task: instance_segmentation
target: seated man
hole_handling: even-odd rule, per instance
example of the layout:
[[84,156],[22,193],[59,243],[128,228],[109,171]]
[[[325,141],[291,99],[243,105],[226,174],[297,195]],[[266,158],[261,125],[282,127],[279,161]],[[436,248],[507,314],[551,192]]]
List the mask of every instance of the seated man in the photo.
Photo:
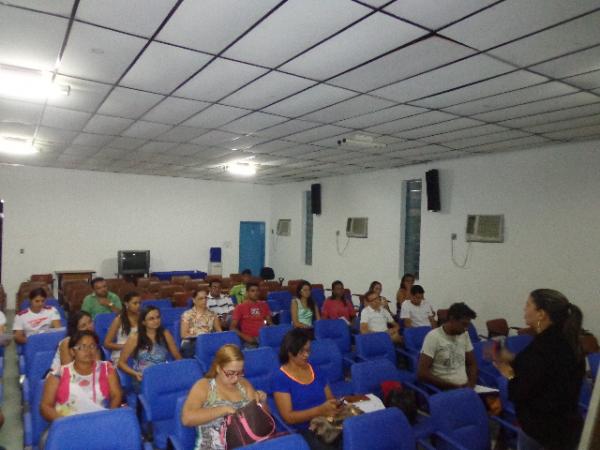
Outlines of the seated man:
[[233,312],[232,320],[230,329],[237,332],[237,333],[244,343],[252,345],[258,344],[258,337],[260,329],[266,324],[272,325],[271,312],[266,301],[259,301],[259,286],[255,283],[249,283],[246,287],[247,298],[245,302],[237,305]]
[[114,292],[109,292],[106,281],[101,277],[97,277],[92,280],[91,283],[94,293],[88,295],[84,298],[81,310],[87,312],[91,315],[93,320],[97,314],[104,313],[120,313],[122,306],[119,298]]
[[207,306],[209,310],[217,314],[221,324],[221,329],[228,330],[232,319],[232,312],[235,307],[230,297],[221,295],[221,282],[218,280],[212,280],[209,285],[210,289],[207,299]]
[[246,295],[246,284],[250,281],[251,273],[250,269],[246,269],[241,272],[242,278],[242,282],[232,287],[230,291],[230,295],[236,297],[238,305],[244,302]]
[[475,387],[477,379],[477,366],[472,344],[467,331],[472,319],[476,319],[476,313],[463,303],[454,303],[448,311],[448,321],[441,326],[430,331],[425,338],[419,360],[417,374],[419,380],[433,385],[441,389],[451,389],[463,387]]
[[399,333],[399,326],[388,311],[382,307],[382,303],[381,298],[377,292],[369,292],[365,298],[365,308],[362,310],[360,318],[360,333],[364,334],[376,332],[387,332],[394,343],[398,344],[402,342],[402,338]]
[[404,323],[404,327],[408,328],[412,327],[427,326],[434,328],[438,325],[435,320],[435,313],[431,304],[424,299],[424,289],[419,285],[413,285],[410,291],[411,295],[409,300],[403,302],[401,307],[400,318]]

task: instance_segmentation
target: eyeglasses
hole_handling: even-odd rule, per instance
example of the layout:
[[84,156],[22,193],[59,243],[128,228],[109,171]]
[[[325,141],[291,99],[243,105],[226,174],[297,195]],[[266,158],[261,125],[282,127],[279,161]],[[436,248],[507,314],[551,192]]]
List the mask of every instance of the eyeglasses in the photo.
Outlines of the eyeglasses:
[[75,350],[80,351],[87,351],[85,350],[96,351],[98,348],[99,347],[95,344],[85,345],[87,344],[81,344],[73,347]]
[[299,350],[298,354],[303,354],[310,355],[311,351],[310,347],[309,349],[304,349],[304,348]]
[[223,371],[224,375],[228,378],[232,378],[235,376],[239,377],[243,377],[244,375],[244,371],[242,370],[238,371],[230,370],[224,370],[223,368]]

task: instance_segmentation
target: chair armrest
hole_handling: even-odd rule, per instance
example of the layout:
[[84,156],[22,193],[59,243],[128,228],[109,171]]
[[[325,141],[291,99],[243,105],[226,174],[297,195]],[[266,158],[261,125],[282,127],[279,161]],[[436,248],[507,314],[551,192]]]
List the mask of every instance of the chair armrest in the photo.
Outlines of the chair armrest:
[[154,449],[151,443],[147,442],[144,442],[143,445],[143,449],[146,450],[154,450]]
[[30,384],[28,378],[25,377],[23,380],[22,389],[23,404],[26,405],[30,404],[29,403],[31,390],[30,392]]
[[421,447],[425,449],[426,450],[436,450],[430,443],[423,439],[418,439],[417,442],[419,447]]
[[138,400],[141,404],[145,417],[148,422],[152,422],[152,417],[151,410],[150,406],[148,402],[142,394],[139,394],[137,398],[138,398]]
[[409,358],[413,358],[415,356],[419,356],[415,354],[415,353],[405,349],[401,348],[396,348],[396,353],[405,356]]
[[25,359],[23,355],[20,355],[19,358],[18,362],[19,370],[19,374],[21,375],[25,374]]
[[359,362],[364,362],[369,361],[368,359],[360,355],[356,354],[355,357],[358,361]]
[[281,429],[285,432],[294,434],[296,431],[286,423],[280,415],[274,400],[270,395],[267,399],[267,401],[271,415],[272,415],[276,423],[277,428]]
[[423,395],[424,398],[428,401],[431,394],[430,394],[426,391],[425,390],[410,382],[403,381],[402,384],[412,390]]
[[33,439],[32,418],[30,412],[26,412],[23,417],[23,437],[24,447],[31,447],[33,444]]
[[519,428],[511,424],[505,420],[500,418],[496,416],[491,416],[491,420],[496,422],[500,424],[500,426],[518,434],[520,430],[519,429]]
[[355,359],[349,356],[345,356],[344,355],[343,360],[350,365],[354,364],[356,362]]
[[433,435],[434,436],[444,441],[453,447],[458,450],[470,450],[466,447],[465,447],[460,443],[446,434],[441,432],[434,432]]
[[[172,446],[173,450],[185,450],[182,445],[177,436],[173,435],[169,435],[168,438],[168,442],[170,442]],[[167,447],[168,448],[169,448],[168,444]]]

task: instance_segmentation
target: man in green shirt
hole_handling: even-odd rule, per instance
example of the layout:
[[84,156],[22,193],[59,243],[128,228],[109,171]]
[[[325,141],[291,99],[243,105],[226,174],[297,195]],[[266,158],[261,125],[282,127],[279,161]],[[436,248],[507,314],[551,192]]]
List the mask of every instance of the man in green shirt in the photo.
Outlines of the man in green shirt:
[[93,320],[97,314],[104,313],[119,313],[122,307],[119,297],[114,292],[109,292],[106,281],[100,277],[92,279],[91,285],[95,293],[87,295],[84,299],[81,310],[87,312],[91,315]]
[[237,300],[236,304],[240,304],[244,302],[246,295],[246,284],[250,281],[251,275],[251,271],[248,269],[246,269],[241,272],[242,278],[241,283],[234,286],[230,289],[229,296],[235,296]]

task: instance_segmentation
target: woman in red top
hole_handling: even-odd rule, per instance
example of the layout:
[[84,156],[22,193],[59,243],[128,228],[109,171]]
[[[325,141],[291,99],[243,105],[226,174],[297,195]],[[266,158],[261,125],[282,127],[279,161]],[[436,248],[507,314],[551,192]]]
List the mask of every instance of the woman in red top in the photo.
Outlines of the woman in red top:
[[322,308],[321,317],[323,319],[343,319],[350,323],[351,323],[356,314],[352,302],[344,297],[344,286],[342,282],[337,280],[332,283],[332,296],[325,300]]

